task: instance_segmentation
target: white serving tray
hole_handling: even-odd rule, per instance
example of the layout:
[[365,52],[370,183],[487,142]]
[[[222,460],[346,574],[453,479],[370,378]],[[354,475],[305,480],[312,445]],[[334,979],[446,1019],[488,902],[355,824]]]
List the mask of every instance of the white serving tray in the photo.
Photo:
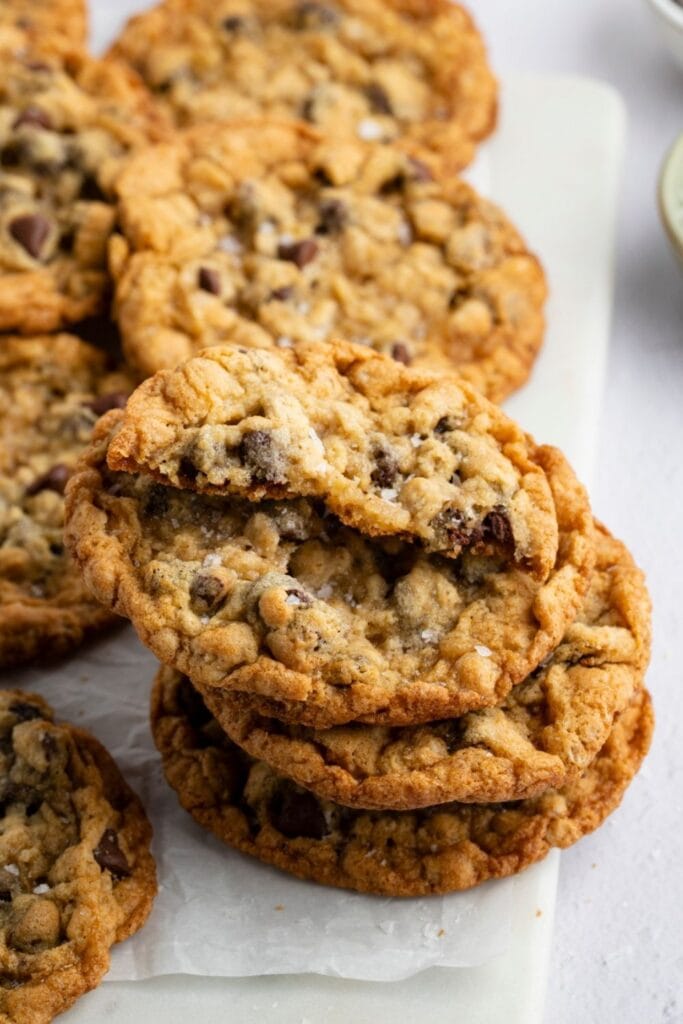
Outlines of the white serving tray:
[[[624,108],[615,93],[604,85],[579,79],[518,77],[503,82],[501,123],[495,138],[486,148],[491,197],[502,204],[542,258],[551,283],[547,342],[530,384],[509,402],[510,412],[540,440],[561,446],[589,485],[593,468],[611,313],[614,226],[624,128]],[[405,981],[389,983],[354,982],[314,975],[225,978],[166,976],[142,982],[106,982],[61,1018],[69,1024],[148,1022],[152,1024],[186,1024],[189,1015],[196,1013],[203,1023],[276,1021],[280,1024],[385,1023],[434,1012],[438,1020],[482,1024],[541,1024],[551,940],[559,857],[555,854],[517,878],[512,944],[505,954],[475,969],[433,968]],[[137,0],[92,0],[95,48],[102,48],[125,16],[145,6]]]

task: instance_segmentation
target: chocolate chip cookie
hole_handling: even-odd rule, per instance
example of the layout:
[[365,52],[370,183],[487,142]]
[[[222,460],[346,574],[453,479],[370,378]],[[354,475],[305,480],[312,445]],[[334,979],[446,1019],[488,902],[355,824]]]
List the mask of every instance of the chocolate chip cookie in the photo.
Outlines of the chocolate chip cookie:
[[290,346],[337,337],[376,348],[399,361],[443,370],[454,369],[493,400],[499,401],[526,380],[542,342],[546,288],[542,268],[503,213],[456,177],[437,175],[395,147],[332,140],[295,124],[257,121],[198,128],[180,135],[173,144],[151,147],[130,160],[117,182],[123,235],[112,238],[111,263],[116,283],[116,310],[128,358],[145,376],[176,365],[206,346],[229,341],[251,347]]
[[131,20],[114,47],[114,54],[132,63],[179,126],[263,115],[306,120],[330,134],[370,140],[404,140],[407,147],[433,151],[452,168],[461,168],[472,159],[476,143],[494,128],[497,86],[487,63],[484,45],[469,15],[458,5],[441,0],[336,0],[324,3],[290,0],[169,0]]
[[38,57],[4,54],[0,83],[0,330],[30,334],[51,331],[102,310],[109,285],[106,267],[107,242],[116,220],[111,185],[123,157],[136,147],[162,135],[161,120],[145,88],[132,71],[111,61],[96,61],[76,52],[60,57],[42,54]]
[[589,765],[607,739],[615,718],[631,701],[642,680],[650,644],[650,604],[644,580],[625,547],[598,524],[596,532],[597,562],[591,585],[579,615],[566,632],[561,644],[529,679],[514,688],[500,707],[473,712],[460,718],[416,727],[394,728],[353,724],[320,731],[284,723],[260,714],[247,695],[223,693],[214,703],[210,687],[203,690],[206,702],[232,740],[252,756],[322,797],[347,806],[375,809],[411,809],[453,801],[495,802],[525,799],[574,778]]
[[84,48],[87,43],[87,13],[85,0],[3,0],[0,10],[0,41],[4,38],[5,31],[14,29],[25,33],[28,42],[37,44],[43,47],[55,41],[76,48]]
[[89,595],[63,546],[64,488],[79,455],[88,443],[94,422],[106,409],[124,404],[132,384],[125,373],[109,371],[105,355],[68,334],[31,338],[3,337],[0,341],[0,581],[0,667],[8,667],[39,658],[52,659],[70,652],[87,636],[116,620]]
[[244,691],[277,700],[277,712],[320,729],[366,716],[386,724],[411,724],[451,716],[501,702],[513,684],[520,682],[556,647],[578,610],[594,564],[593,524],[586,496],[560,452],[541,448],[534,453],[552,489],[559,529],[558,556],[552,573],[544,583],[494,549],[466,548],[457,559],[447,559],[395,538],[368,538],[308,499],[253,503],[240,498],[206,495],[158,484],[149,476],[113,472],[107,466],[107,449],[124,414],[112,410],[97,425],[92,444],[68,486],[66,538],[94,595],[111,609],[130,618],[143,641],[164,662],[188,674],[201,687]]
[[108,447],[108,465],[113,470],[149,474],[166,483],[204,493],[234,494],[251,499],[304,497],[324,501],[326,509],[367,536],[392,536],[421,541],[426,550],[457,558],[464,550],[491,555],[529,571],[544,581],[554,569],[558,542],[557,515],[546,474],[535,456],[536,445],[503,413],[458,378],[415,370],[363,347],[342,342],[304,343],[297,350],[247,349],[232,345],[212,348],[173,371],[161,372],[143,383],[131,397],[119,429]]
[[152,727],[167,778],[183,806],[197,822],[234,848],[297,876],[328,885],[391,896],[419,896],[467,889],[487,880],[512,875],[546,856],[553,847],[567,847],[600,825],[617,806],[647,752],[654,724],[650,699],[643,689],[617,718],[609,737],[593,763],[577,779],[532,799],[508,803],[478,804],[449,803],[417,811],[356,811],[319,798],[248,755],[226,737],[185,678],[166,668],[157,678],[152,701]]
[[1,691],[0,696],[0,914],[0,1017],[3,1021],[42,1024],[68,1008],[81,995],[96,986],[108,969],[110,947],[139,930],[149,914],[156,891],[156,872],[150,849],[152,831],[140,802],[126,784],[113,760],[92,736],[70,725],[54,724],[52,712],[41,698],[22,692]]

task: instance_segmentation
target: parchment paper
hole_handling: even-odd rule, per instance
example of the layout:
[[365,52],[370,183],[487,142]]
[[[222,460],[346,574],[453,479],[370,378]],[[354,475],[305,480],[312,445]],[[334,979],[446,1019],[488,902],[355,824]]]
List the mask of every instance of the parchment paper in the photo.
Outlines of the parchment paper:
[[2,686],[18,686],[42,694],[51,704],[59,717],[91,730],[113,754],[126,777],[145,804],[155,829],[154,852],[158,865],[160,890],[151,918],[140,933],[114,951],[110,980],[134,980],[175,973],[215,976],[316,973],[363,980],[398,980],[431,966],[472,966],[487,960],[507,949],[515,904],[515,879],[488,884],[472,891],[447,897],[404,900],[369,897],[298,881],[231,850],[195,825],[163,778],[160,759],[152,743],[148,722],[150,685],[157,667],[154,657],[141,646],[130,626],[123,626],[73,659],[51,669],[32,669],[3,676]]

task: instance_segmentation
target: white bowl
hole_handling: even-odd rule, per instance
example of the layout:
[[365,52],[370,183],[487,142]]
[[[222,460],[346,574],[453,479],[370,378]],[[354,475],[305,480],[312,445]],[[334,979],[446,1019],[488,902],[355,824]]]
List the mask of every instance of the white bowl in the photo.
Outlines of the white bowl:
[[660,214],[674,251],[683,265],[683,133],[676,141],[665,158],[659,180],[658,199]]
[[683,68],[683,7],[674,0],[645,0],[653,15],[662,41],[681,68]]

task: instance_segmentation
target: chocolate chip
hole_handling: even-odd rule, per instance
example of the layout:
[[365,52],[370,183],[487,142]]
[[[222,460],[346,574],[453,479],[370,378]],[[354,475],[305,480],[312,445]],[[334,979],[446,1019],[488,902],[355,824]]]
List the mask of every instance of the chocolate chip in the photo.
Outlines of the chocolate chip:
[[512,529],[509,520],[505,511],[501,509],[496,509],[487,514],[482,523],[483,535],[485,539],[491,539],[502,546],[510,546],[514,544],[514,538]]
[[27,496],[32,496],[42,491],[49,490],[59,494],[63,494],[72,471],[69,467],[63,464],[57,464],[39,477],[27,488],[25,492]]
[[297,242],[291,243],[279,243],[277,253],[279,259],[289,261],[295,263],[300,269],[315,259],[318,252],[318,244],[314,239],[310,238]]
[[408,348],[406,344],[402,342],[397,342],[392,345],[391,351],[391,355],[394,360],[407,366],[411,365],[412,359]]
[[374,111],[378,113],[391,116],[393,112],[392,106],[388,95],[383,87],[379,84],[373,82],[364,87],[364,93]]
[[9,706],[9,712],[23,722],[38,719],[42,719],[44,716],[42,710],[35,705],[21,701],[17,701]]
[[39,108],[30,106],[17,116],[12,126],[15,130],[22,126],[28,126],[46,129],[50,130],[53,126],[52,120],[47,113]]
[[463,513],[457,509],[445,508],[433,519],[431,524],[437,536],[446,542],[448,546],[453,549],[465,547],[481,539],[481,532],[477,527],[473,530],[467,527]]
[[341,200],[333,198],[323,199],[320,205],[319,212],[320,220],[314,231],[318,235],[337,234],[345,227],[348,222],[349,216],[347,207]]
[[198,285],[203,290],[214,295],[219,295],[221,291],[221,281],[219,273],[215,269],[206,267],[201,267],[198,273]]
[[94,859],[102,869],[110,872],[114,878],[119,879],[127,877],[131,874],[131,869],[126,858],[119,845],[116,832],[112,829],[106,829],[102,835],[97,846],[93,851]]
[[437,434],[443,434],[456,429],[454,421],[449,416],[445,416],[440,418],[434,428],[434,432]]
[[283,301],[287,301],[292,298],[294,291],[293,286],[284,286],[271,291],[270,296],[270,300]]
[[306,838],[320,840],[328,834],[328,827],[320,803],[311,793],[289,787],[276,793],[269,804],[269,814],[273,825],[280,833],[288,838]]
[[39,214],[30,214],[15,218],[9,225],[10,234],[26,251],[30,255],[37,260],[40,256],[43,246],[48,238],[51,230],[51,223],[46,218]]
[[431,170],[427,164],[413,157],[409,157],[408,161],[411,171],[411,175],[414,180],[423,183],[428,182],[433,180],[433,175]]
[[377,447],[373,453],[373,458],[375,463],[375,467],[371,474],[371,480],[378,488],[390,488],[399,474],[399,466],[396,457],[389,449],[382,447]]
[[223,28],[227,31],[233,33],[239,33],[245,26],[245,19],[238,16],[227,16],[221,23]]
[[126,405],[128,396],[126,392],[120,391],[116,391],[106,393],[94,399],[84,403],[85,407],[89,409],[98,416],[104,415],[104,413],[113,409],[123,409]]
[[87,175],[84,179],[79,192],[80,199],[88,201],[107,202],[107,197],[101,188],[96,178],[92,175]]
[[226,588],[224,582],[217,577],[209,573],[197,573],[190,587],[190,598],[194,610],[202,613],[214,612],[222,603],[226,595]]
[[254,481],[266,484],[281,484],[285,482],[284,475],[285,461],[282,453],[275,443],[270,433],[262,430],[247,431],[243,436],[239,449],[240,458],[250,471]]
[[314,29],[332,26],[338,21],[338,15],[332,8],[320,3],[305,0],[297,5],[289,20],[292,26],[298,30]]

